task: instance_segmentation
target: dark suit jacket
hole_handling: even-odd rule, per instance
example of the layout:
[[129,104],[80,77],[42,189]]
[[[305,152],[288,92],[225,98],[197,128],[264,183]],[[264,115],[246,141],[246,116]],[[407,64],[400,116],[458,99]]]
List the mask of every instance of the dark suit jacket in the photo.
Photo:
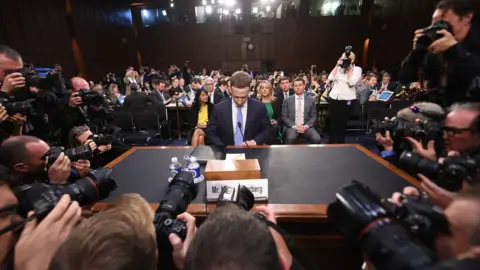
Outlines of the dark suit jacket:
[[[395,92],[398,86],[398,82],[393,82],[391,80],[387,86],[387,90],[390,91],[391,91]],[[381,80],[378,84],[377,82],[377,89],[381,89],[382,85],[382,84]]]
[[162,95],[155,89],[153,89],[150,95],[150,100],[151,98],[152,103],[157,104],[164,104],[164,101],[168,100],[170,97],[168,91],[164,91],[163,94],[163,98]]
[[[297,100],[296,99],[296,94],[284,100],[282,111],[282,116],[283,122],[286,127],[291,127],[295,125],[296,112],[295,108]],[[315,100],[312,96],[304,95],[304,125],[309,125],[309,128],[314,128],[316,123],[316,117],[317,117]]]
[[151,101],[148,95],[144,92],[133,92],[128,96],[126,97],[123,106],[125,110],[132,112],[144,111],[148,106]]
[[[279,88],[275,90],[275,96],[278,103],[279,101],[280,106],[280,110],[282,108],[284,99],[284,91]],[[291,96],[295,94],[292,88],[291,90],[290,88],[289,92],[289,96]]]
[[221,96],[222,94],[224,98],[230,98],[230,97],[227,90],[224,91],[226,92],[222,92],[222,91],[221,89],[217,87],[215,90],[215,92],[217,92],[221,94]]
[[[189,124],[191,128],[193,128],[197,125],[198,121],[198,116],[200,108],[200,106],[196,106],[195,104],[193,105],[192,106],[190,111]],[[208,103],[208,117],[210,118],[212,115],[214,105],[209,102]]]
[[[222,146],[235,144],[232,117],[232,99],[229,99],[216,105],[210,118],[206,131],[206,137],[208,142],[213,145]],[[247,106],[247,117],[245,125],[244,139],[245,141],[254,140],[258,145],[266,143],[269,139],[272,131],[271,132],[272,127],[264,104],[256,100],[249,98]]]
[[[215,106],[217,104],[225,98],[222,92],[221,91],[217,92],[218,91],[213,91],[214,99],[213,97],[214,103]],[[209,100],[210,102],[210,98],[209,96]]]

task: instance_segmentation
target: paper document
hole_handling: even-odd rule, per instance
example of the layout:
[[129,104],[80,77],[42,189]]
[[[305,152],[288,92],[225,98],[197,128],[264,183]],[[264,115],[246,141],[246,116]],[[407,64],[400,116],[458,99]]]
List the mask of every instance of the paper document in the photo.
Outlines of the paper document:
[[238,160],[245,160],[246,158],[244,153],[235,154],[231,154],[227,153],[226,156],[225,160],[229,161]]

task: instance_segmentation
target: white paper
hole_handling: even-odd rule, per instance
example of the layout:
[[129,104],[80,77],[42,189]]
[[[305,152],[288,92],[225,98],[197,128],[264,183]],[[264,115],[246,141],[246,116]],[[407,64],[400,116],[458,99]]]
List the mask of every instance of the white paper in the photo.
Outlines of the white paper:
[[243,153],[235,154],[227,153],[226,156],[225,160],[229,161],[240,160],[245,160],[246,158],[245,154]]
[[235,187],[239,184],[243,185],[250,189],[255,197],[255,201],[264,201],[268,200],[268,179],[250,179],[248,180],[226,180],[210,181],[206,181],[206,191],[207,189],[206,195],[207,201],[216,201],[221,191],[223,186],[228,186]]

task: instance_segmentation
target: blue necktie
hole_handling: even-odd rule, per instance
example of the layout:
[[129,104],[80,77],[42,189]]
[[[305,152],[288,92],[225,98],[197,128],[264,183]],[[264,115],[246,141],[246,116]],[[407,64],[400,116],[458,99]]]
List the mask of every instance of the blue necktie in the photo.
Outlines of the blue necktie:
[[[241,108],[242,110],[243,105],[237,105],[237,123],[235,123],[236,130],[235,133],[234,137],[235,141],[235,145],[237,146],[243,143],[244,139],[242,135],[241,128],[243,128],[243,116]],[[238,123],[241,123],[240,128]]]

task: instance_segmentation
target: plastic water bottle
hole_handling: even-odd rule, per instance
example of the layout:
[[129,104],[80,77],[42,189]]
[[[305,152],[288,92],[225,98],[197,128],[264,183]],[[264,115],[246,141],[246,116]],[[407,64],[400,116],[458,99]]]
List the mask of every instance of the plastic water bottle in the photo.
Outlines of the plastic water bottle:
[[200,164],[197,162],[196,157],[192,156],[191,158],[190,156],[190,164],[188,165],[188,169],[193,175],[194,179],[194,183],[198,183],[202,181],[203,181],[203,177],[200,172]]
[[176,175],[181,171],[182,167],[182,165],[178,162],[178,158],[176,157],[172,157],[171,159],[171,163],[169,167],[170,169],[170,176],[168,180],[170,183]]

